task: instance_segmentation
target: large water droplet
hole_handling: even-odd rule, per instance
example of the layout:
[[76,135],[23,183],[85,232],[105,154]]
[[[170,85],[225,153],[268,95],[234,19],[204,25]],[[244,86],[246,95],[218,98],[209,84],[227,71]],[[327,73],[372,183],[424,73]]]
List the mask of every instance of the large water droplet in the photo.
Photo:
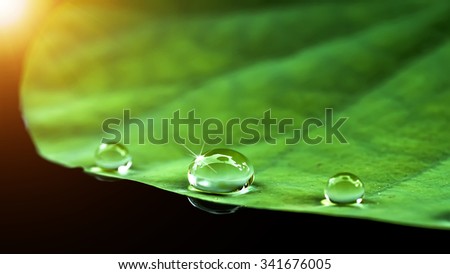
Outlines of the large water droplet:
[[217,215],[222,215],[235,213],[240,207],[235,205],[231,205],[225,204],[216,203],[190,197],[188,197],[189,202],[194,206],[194,207],[206,212]]
[[365,192],[363,183],[361,181],[357,176],[351,173],[338,173],[329,179],[326,187],[324,192],[326,199],[336,204],[341,204],[358,203],[362,202],[363,197]]
[[229,149],[214,149],[206,153],[196,157],[189,167],[188,174],[188,179],[191,186],[198,190],[210,193],[222,194],[235,192],[244,190],[254,181],[254,170],[252,165],[246,157],[237,151]]
[[132,158],[128,151],[126,147],[121,144],[116,143],[112,144],[102,143],[97,149],[95,153],[95,162],[98,167],[104,170],[109,171],[118,171],[119,173],[123,173],[127,171],[131,166],[132,162]]

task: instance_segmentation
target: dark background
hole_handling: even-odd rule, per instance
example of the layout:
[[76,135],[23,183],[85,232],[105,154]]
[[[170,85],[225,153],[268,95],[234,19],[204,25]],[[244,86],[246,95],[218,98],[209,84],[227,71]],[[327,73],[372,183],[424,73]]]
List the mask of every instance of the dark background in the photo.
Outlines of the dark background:
[[[0,52],[0,93],[0,117],[1,121],[0,142],[1,146],[0,209],[0,253],[444,253],[448,253],[449,231],[416,228],[356,219],[338,218],[318,215],[258,210],[243,208],[231,215],[212,215],[191,206],[186,197],[164,191],[139,183],[128,181],[107,182],[98,180],[77,169],[68,169],[51,163],[39,157],[23,124],[19,107],[19,90],[25,52],[30,38],[14,45],[12,50]],[[2,36],[0,42],[7,43],[7,36]]]

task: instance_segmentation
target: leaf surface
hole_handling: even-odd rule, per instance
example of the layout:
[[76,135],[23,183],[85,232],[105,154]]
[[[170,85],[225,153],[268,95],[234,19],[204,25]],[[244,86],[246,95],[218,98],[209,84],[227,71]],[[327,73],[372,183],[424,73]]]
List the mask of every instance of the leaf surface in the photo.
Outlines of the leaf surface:
[[[195,1],[181,13],[173,1],[144,5],[134,1],[106,5],[102,0],[64,4],[43,27],[28,55],[22,87],[22,108],[27,125],[40,154],[48,160],[70,167],[79,167],[102,175],[129,179],[181,194],[217,202],[257,208],[363,218],[415,226],[450,229],[450,133],[448,129],[450,118],[450,80],[448,72],[450,61],[449,6],[446,1],[404,1],[400,3],[389,1],[292,2],[284,0],[276,5],[251,1],[246,4],[217,4]],[[206,145],[206,149],[217,147],[230,147],[246,155],[255,165],[256,180],[248,193],[241,195],[210,195],[188,190],[187,168],[192,159],[186,149],[171,138],[169,144],[157,145],[148,142],[147,119],[154,119],[154,137],[161,136],[161,120],[173,117],[177,110],[183,118],[193,109],[200,119],[217,118],[225,124],[232,118],[261,118],[268,109],[276,119],[291,118],[296,122],[282,134],[271,128],[276,144],[263,141],[268,135],[261,131],[260,142],[243,145],[237,141],[246,135],[235,130],[215,146]],[[145,129],[139,131],[137,125],[130,126],[129,150],[133,157],[133,168],[125,175],[93,171],[95,149],[105,135],[101,126],[105,119],[115,118],[123,122],[124,109],[133,117],[143,121]],[[334,110],[334,121],[341,117],[349,117],[340,130],[349,144],[342,144],[334,136],[331,143],[285,145],[285,140],[310,116],[323,120],[326,107]],[[357,174],[366,185],[365,201],[357,206],[331,206],[322,204],[324,185],[330,176],[343,171]],[[326,137],[322,127],[310,131],[310,136]],[[187,144],[197,154],[202,145]],[[192,133],[199,138],[203,134],[201,126]],[[187,136],[187,128],[181,128],[181,135]],[[125,126],[119,130],[125,134]]]

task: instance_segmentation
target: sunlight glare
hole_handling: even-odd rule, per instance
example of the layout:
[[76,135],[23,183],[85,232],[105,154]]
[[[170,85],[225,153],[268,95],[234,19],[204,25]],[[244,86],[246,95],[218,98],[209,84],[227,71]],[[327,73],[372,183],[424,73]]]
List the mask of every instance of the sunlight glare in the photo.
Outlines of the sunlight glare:
[[24,16],[27,2],[26,0],[0,0],[0,27],[2,27],[10,25],[18,21]]

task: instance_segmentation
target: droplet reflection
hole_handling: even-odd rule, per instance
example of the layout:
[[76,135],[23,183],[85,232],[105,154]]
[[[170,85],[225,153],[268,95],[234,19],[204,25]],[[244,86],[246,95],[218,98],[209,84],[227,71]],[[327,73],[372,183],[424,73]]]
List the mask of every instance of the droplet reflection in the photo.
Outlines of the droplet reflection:
[[188,197],[188,200],[194,207],[211,214],[219,215],[223,215],[235,213],[240,207],[235,205],[232,205],[217,203],[212,202],[190,197]]

